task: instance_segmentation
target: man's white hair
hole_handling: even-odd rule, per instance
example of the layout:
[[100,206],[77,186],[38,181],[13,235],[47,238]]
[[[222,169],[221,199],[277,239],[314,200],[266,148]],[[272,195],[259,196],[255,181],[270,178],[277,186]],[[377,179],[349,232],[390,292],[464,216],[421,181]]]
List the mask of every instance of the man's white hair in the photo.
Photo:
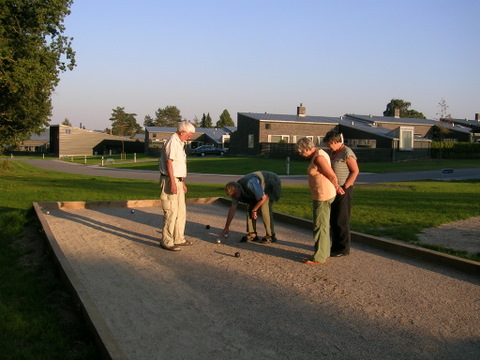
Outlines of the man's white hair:
[[179,132],[189,132],[194,133],[195,131],[195,126],[190,122],[186,121],[182,121],[178,123],[178,127],[177,128]]

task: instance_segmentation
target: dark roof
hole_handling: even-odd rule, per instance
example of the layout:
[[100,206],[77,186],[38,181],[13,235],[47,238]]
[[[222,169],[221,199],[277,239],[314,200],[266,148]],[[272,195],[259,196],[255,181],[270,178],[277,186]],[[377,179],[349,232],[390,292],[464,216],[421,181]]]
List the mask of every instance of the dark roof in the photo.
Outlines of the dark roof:
[[[205,128],[199,127],[195,129],[195,133],[203,134],[211,139],[217,143],[222,143],[222,136],[229,135],[237,129],[236,127],[212,128]],[[149,132],[173,133],[178,129],[175,127],[146,127],[145,130]]]
[[392,130],[378,126],[375,126],[370,123],[367,123],[363,121],[357,121],[357,119],[348,119],[344,118],[339,121],[340,125],[364,132],[387,138],[394,139],[395,137],[391,134]]
[[468,127],[475,130],[476,131],[480,131],[480,121],[475,120],[463,119],[449,119],[454,123],[463,126]]
[[225,135],[230,135],[232,131],[229,130],[225,128],[198,128],[197,127],[196,132],[202,132],[211,139],[217,143],[222,143],[222,137]]
[[[389,129],[376,125],[376,122],[366,122],[357,118],[352,118],[347,116],[347,117],[340,120],[339,124],[345,127],[347,127],[363,132],[382,137],[390,139],[398,139],[395,130]],[[417,140],[431,141],[431,140],[423,137],[415,136],[414,134],[414,139]]]
[[[194,129],[196,133],[208,133],[212,131],[221,131],[225,133],[230,133],[234,131],[238,128],[234,127],[212,128],[208,128],[198,127]],[[161,132],[172,133],[178,130],[177,129],[176,127],[146,127],[144,128],[150,132]]]
[[399,117],[399,118],[388,116],[361,115],[351,114],[346,114],[345,117],[360,120],[371,123],[392,123],[402,125],[427,125],[431,126],[438,125],[439,122],[436,120],[428,119],[406,118]]
[[169,133],[173,133],[178,129],[175,127],[152,127],[149,126],[145,127],[145,130],[149,132],[158,132]]
[[247,113],[243,112],[237,114],[261,121],[289,122],[308,123],[330,124],[334,124],[338,123],[339,119],[338,117],[316,116],[301,116],[285,114],[280,114],[258,113]]
[[455,124],[457,123],[443,122],[439,122],[437,125],[437,126],[448,129],[452,131],[460,132],[465,133],[470,133],[472,132],[472,128],[461,125]]

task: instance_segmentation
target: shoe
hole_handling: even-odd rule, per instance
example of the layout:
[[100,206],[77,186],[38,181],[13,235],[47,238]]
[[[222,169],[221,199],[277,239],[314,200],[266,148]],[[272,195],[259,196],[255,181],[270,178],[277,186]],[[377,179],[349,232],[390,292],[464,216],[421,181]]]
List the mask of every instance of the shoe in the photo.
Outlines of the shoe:
[[329,255],[332,257],[338,257],[347,256],[349,255],[344,253],[338,252],[333,252]]
[[166,250],[173,251],[180,251],[181,249],[181,248],[175,245],[171,246],[168,246],[162,243],[160,243],[160,247]]
[[191,241],[185,240],[185,242],[177,244],[174,245],[176,246],[190,246],[194,244]]
[[256,233],[252,232],[251,232],[242,237],[243,238],[239,241],[241,242],[245,242],[249,243],[252,242],[259,241],[259,238]]
[[301,261],[305,264],[312,265],[318,265],[325,264],[325,262],[320,262],[308,259],[304,259]]
[[262,238],[261,243],[272,243],[277,241],[276,237],[274,236],[266,236]]

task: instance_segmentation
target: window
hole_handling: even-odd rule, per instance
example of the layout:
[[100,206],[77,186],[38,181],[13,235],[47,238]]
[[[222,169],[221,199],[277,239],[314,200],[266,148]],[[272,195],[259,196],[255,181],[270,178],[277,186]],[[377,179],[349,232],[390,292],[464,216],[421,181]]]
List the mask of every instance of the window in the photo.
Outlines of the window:
[[280,142],[284,143],[288,143],[289,141],[289,135],[268,135],[268,142],[271,143],[280,143]]
[[71,134],[71,129],[66,129],[65,132],[67,134]]
[[271,127],[271,124],[265,124],[265,129],[269,129],[270,131]]
[[412,127],[400,127],[399,146],[399,150],[404,151],[412,151],[413,149],[413,134],[414,128]]
[[345,142],[345,144],[348,146],[352,148],[376,148],[376,140],[372,139],[350,139]]
[[254,134],[249,134],[248,137],[248,148],[254,148]]

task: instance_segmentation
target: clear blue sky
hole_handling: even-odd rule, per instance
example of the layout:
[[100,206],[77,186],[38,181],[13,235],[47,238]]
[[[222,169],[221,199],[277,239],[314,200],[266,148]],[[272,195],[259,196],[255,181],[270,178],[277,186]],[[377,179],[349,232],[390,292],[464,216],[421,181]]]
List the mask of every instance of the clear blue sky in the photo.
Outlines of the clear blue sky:
[[455,118],[474,118],[474,113],[480,113],[480,33],[479,26],[480,0],[466,0],[235,0],[76,0],[66,21],[66,35],[72,37],[78,65],[74,70],[64,73],[53,97],[52,125],[60,123],[67,117],[74,126],[82,124],[89,129],[103,129],[111,126],[110,117],[113,109],[120,105],[129,113],[136,113],[137,122],[143,126],[145,114],[154,117],[156,109],[177,105],[186,120],[201,119],[203,113],[210,113],[214,124],[224,109],[228,110],[236,123],[238,112],[260,112],[294,114],[298,105],[303,102],[309,115],[340,116],[347,113],[381,115],[393,97],[411,102],[411,108],[424,113],[427,118],[437,118],[440,99],[445,99],[450,114]]

